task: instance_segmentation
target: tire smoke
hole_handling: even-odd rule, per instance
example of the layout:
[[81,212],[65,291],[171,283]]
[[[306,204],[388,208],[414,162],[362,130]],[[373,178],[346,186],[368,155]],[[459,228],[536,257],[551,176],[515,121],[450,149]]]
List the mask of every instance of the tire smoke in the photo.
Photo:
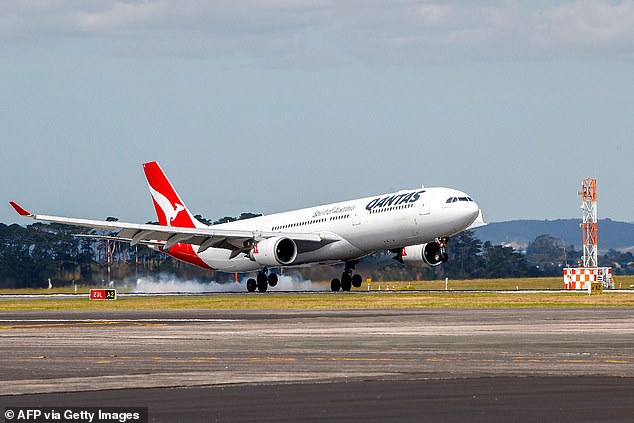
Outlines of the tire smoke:
[[[247,291],[246,286],[247,276],[241,277],[238,283],[233,282],[221,283],[196,279],[190,280],[184,280],[175,275],[163,273],[157,276],[147,276],[141,277],[136,280],[136,286],[133,290],[134,293],[202,293],[233,292],[242,293]],[[325,291],[326,287],[294,275],[280,275],[276,286],[267,288],[272,292],[279,291]],[[131,281],[131,285],[135,285],[135,281]]]

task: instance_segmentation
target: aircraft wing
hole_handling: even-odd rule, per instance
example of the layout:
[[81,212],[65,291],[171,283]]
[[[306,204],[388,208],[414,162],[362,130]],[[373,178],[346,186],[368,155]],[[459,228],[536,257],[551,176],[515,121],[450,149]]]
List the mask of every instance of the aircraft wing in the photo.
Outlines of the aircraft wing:
[[40,221],[44,221],[67,225],[79,226],[117,232],[115,236],[109,238],[128,242],[132,245],[142,244],[151,245],[161,245],[167,250],[178,243],[185,243],[199,246],[198,253],[210,248],[221,248],[233,250],[233,257],[249,248],[255,242],[278,236],[283,236],[298,241],[311,244],[323,245],[342,239],[336,235],[328,232],[311,233],[267,232],[245,230],[215,229],[211,226],[203,228],[189,228],[166,226],[150,224],[140,224],[115,221],[104,221],[44,215],[31,213],[16,203],[11,201],[12,206],[20,215]]

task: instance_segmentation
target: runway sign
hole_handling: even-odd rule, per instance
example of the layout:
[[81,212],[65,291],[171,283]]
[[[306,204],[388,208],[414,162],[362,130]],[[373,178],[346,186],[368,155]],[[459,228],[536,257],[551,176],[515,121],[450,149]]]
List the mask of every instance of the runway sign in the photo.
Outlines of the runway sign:
[[601,282],[592,282],[590,286],[590,294],[601,294],[603,291],[603,283]]
[[117,294],[115,289],[91,289],[90,292],[90,300],[116,300],[117,298]]

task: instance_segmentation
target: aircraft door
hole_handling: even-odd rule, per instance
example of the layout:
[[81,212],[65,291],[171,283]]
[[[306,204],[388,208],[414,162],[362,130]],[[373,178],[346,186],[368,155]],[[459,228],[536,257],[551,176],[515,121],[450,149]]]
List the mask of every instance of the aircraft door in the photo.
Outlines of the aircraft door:
[[352,222],[353,226],[357,226],[361,224],[361,219],[358,212],[355,211],[353,214],[352,218]]
[[421,198],[419,202],[420,203],[419,208],[420,215],[426,215],[430,213],[430,208],[432,197],[431,193],[426,192],[421,195]]

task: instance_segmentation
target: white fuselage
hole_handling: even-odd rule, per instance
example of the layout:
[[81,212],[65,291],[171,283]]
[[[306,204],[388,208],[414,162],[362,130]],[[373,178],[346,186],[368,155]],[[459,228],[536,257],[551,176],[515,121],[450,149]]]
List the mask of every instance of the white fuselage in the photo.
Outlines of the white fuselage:
[[[478,217],[479,207],[467,194],[453,189],[436,187],[400,191],[393,193],[302,209],[216,225],[212,228],[287,233],[320,233],[336,236],[338,240],[306,252],[300,251],[292,265],[350,260],[365,256],[375,251],[392,249],[431,242],[439,238],[448,238],[468,228]],[[223,248],[210,248],[197,255],[208,265],[217,270],[229,272],[240,272],[257,270],[263,267],[243,253],[230,259],[231,251]],[[198,247],[194,245],[194,251],[198,251]]]

